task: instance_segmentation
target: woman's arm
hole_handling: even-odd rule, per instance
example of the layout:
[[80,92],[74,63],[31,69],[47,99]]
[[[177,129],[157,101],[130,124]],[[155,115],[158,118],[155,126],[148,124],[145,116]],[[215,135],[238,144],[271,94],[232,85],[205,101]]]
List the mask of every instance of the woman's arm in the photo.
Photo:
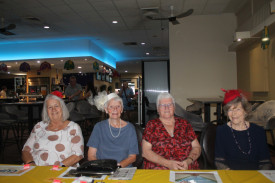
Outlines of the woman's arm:
[[35,163],[31,153],[27,151],[23,150],[22,153],[22,159],[25,165],[26,164],[35,165]]
[[96,155],[97,149],[92,147],[89,147],[88,152],[88,159],[89,161],[93,160],[97,160]]
[[142,156],[148,160],[154,163],[156,163],[166,167],[172,170],[183,170],[183,166],[182,168],[183,163],[179,161],[169,160],[168,160],[164,158],[152,151],[152,144],[143,139],[142,142]]
[[79,162],[83,157],[82,155],[78,156],[76,155],[72,155],[61,162],[67,167],[72,166]]
[[130,154],[127,158],[123,160],[119,163],[122,168],[125,167],[126,167],[136,161],[136,154]]
[[193,161],[197,160],[199,157],[201,153],[201,147],[197,139],[193,140],[191,144],[192,148],[192,149],[189,154],[187,158],[187,160],[186,158],[183,162],[183,167],[186,171],[188,169],[188,165],[192,163],[193,163]]

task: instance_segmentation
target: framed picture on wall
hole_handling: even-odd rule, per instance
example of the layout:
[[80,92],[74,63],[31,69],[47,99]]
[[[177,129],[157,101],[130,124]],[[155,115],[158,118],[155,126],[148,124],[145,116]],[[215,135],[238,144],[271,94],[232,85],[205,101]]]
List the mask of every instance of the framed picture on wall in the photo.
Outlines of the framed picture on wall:
[[99,72],[96,73],[96,78],[97,80],[101,80],[101,73]]
[[109,76],[110,75],[106,74],[106,80],[104,81],[109,82]]
[[101,80],[104,81],[106,80],[106,76],[103,72],[101,75]]

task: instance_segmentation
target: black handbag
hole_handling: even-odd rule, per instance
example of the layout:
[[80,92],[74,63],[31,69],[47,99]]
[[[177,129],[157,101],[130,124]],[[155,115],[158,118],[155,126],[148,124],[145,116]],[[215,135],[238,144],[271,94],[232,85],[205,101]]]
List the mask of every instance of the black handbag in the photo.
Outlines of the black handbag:
[[117,165],[117,161],[112,159],[103,159],[99,160],[95,160],[89,161],[84,163],[73,172],[72,173],[72,174],[83,175],[81,176],[90,175],[107,175],[114,174],[118,167]]

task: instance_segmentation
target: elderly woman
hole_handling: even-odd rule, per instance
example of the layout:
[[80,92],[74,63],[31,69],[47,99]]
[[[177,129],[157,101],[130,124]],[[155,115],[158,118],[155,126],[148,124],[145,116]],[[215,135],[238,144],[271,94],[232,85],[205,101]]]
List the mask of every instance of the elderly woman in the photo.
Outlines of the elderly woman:
[[201,148],[196,135],[193,130],[190,124],[185,120],[174,116],[175,106],[175,102],[173,97],[168,93],[160,93],[157,98],[156,105],[157,103],[157,110],[159,114],[159,119],[150,120],[147,124],[143,136],[142,145],[143,157],[145,158],[144,163],[144,169],[166,169],[177,170],[198,169],[199,167],[197,160],[201,152]]
[[272,166],[270,159],[269,151],[267,145],[265,132],[263,128],[249,122],[245,119],[250,109],[250,106],[245,96],[238,90],[226,90],[222,89],[225,93],[223,104],[224,105],[223,109],[229,118],[230,121],[225,124],[221,126],[218,126],[216,134],[215,151],[215,164],[218,169],[248,170],[270,169]]
[[22,153],[22,158],[24,163],[41,166],[53,165],[66,166],[74,166],[83,158],[84,148],[82,133],[79,125],[74,122],[66,120],[69,118],[69,113],[67,108],[64,102],[61,98],[63,93],[56,91],[51,94],[47,95],[46,100],[45,98],[42,114],[42,121],[36,124],[33,129],[28,139],[23,148]]
[[121,119],[121,115],[123,111],[123,103],[121,98],[116,94],[112,93],[105,97],[104,98],[104,94],[99,93],[99,96],[95,97],[95,104],[98,108],[100,110],[104,109],[109,116],[109,118],[96,124],[91,135],[87,145],[89,147],[88,154],[88,160],[105,159],[114,159],[118,161],[118,166],[125,167],[131,167],[133,162],[136,160],[136,154],[139,154],[138,147],[136,132],[134,126],[130,123]]

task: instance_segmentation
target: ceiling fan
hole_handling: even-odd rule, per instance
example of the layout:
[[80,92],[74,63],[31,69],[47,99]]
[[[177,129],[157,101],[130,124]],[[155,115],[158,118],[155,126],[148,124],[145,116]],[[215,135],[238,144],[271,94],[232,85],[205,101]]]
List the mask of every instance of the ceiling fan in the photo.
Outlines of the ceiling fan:
[[181,18],[186,17],[192,14],[194,10],[192,9],[187,10],[187,11],[180,14],[176,16],[174,16],[173,12],[174,6],[170,6],[171,13],[170,17],[163,17],[165,18],[160,17],[146,16],[148,19],[155,20],[167,20],[173,24],[174,25],[179,24],[179,21],[178,23],[177,18]]
[[14,33],[9,31],[10,30],[12,30],[16,28],[16,25],[14,24],[10,24],[4,27],[4,18],[1,18],[1,20],[2,24],[1,22],[0,34],[7,35],[5,36],[16,35]]

